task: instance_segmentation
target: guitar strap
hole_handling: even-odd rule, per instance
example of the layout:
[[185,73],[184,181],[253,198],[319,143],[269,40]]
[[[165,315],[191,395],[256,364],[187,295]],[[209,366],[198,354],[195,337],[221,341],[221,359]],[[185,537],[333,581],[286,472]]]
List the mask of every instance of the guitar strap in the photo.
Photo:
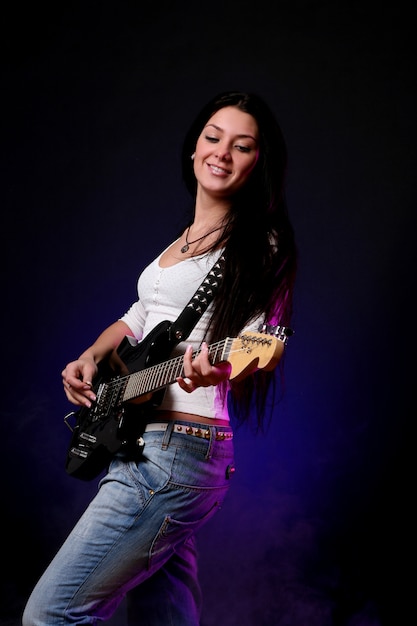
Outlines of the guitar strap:
[[175,322],[171,325],[170,332],[177,342],[183,341],[188,337],[198,320],[206,310],[213,299],[222,278],[225,259],[222,253],[196,291]]

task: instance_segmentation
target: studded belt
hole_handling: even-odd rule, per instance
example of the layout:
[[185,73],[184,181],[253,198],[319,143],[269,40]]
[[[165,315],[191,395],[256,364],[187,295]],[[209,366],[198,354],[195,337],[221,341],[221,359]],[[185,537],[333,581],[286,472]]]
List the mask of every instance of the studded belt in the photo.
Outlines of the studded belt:
[[[207,427],[195,427],[188,425],[178,423],[174,423],[173,429],[173,433],[192,436],[200,438],[210,439],[211,435],[210,429]],[[169,424],[168,422],[156,422],[154,423],[150,423],[146,425],[144,432],[165,432]],[[233,437],[233,431],[217,431],[215,437],[215,439],[219,441],[224,440],[231,440]]]

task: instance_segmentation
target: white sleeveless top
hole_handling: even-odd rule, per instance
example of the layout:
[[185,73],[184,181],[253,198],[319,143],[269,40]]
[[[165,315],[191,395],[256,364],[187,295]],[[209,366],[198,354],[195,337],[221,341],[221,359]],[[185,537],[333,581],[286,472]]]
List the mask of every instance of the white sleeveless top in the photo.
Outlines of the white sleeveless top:
[[[192,297],[204,278],[221,254],[222,250],[217,251],[185,259],[172,266],[164,268],[160,266],[159,262],[163,252],[143,270],[138,280],[138,299],[120,319],[128,325],[136,339],[140,341],[163,320],[174,322]],[[200,387],[190,394],[181,389],[176,382],[166,388],[159,410],[170,410],[200,415],[205,417],[229,420],[227,402],[222,399],[218,386]],[[199,348],[203,340],[210,342],[210,335],[205,336],[206,329],[212,310],[212,303],[199,319],[186,341],[178,344],[170,356],[174,356],[184,353],[186,346],[191,344],[194,351]],[[255,319],[246,329],[257,330],[262,319]]]

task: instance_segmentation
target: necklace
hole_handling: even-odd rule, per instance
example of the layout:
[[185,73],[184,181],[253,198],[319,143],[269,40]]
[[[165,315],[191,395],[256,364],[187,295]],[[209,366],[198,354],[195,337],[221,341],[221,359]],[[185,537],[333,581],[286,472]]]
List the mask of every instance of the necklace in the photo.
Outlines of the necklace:
[[190,245],[191,245],[205,238],[211,234],[219,230],[224,227],[221,226],[210,231],[204,235],[192,241],[188,241],[188,235],[190,230],[191,224],[187,229],[185,237],[186,243],[181,249],[181,253],[186,253],[189,249]]

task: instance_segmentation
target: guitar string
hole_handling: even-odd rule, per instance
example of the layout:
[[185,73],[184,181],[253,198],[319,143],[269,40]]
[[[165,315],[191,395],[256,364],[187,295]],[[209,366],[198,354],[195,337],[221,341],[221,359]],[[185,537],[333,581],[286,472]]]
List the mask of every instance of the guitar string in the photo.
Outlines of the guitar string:
[[[182,365],[183,356],[179,356],[172,359],[154,365],[149,367],[113,380],[110,380],[107,384],[109,389],[116,387],[122,387],[133,376],[138,375],[138,379],[145,376],[149,379],[149,375],[153,373],[153,379],[160,373],[164,374],[166,370],[170,368],[173,369],[173,365],[179,366]],[[211,355],[220,348],[223,349],[228,341],[234,342],[235,339],[227,338],[209,346],[209,355]],[[229,350],[228,356],[247,351],[248,347],[244,345],[243,346]],[[263,338],[255,342],[258,344],[272,344],[272,339]],[[193,359],[202,351],[198,350],[192,353]],[[147,381],[138,380],[139,384]],[[157,371],[162,369],[162,372]],[[146,390],[141,393],[146,393]]]

